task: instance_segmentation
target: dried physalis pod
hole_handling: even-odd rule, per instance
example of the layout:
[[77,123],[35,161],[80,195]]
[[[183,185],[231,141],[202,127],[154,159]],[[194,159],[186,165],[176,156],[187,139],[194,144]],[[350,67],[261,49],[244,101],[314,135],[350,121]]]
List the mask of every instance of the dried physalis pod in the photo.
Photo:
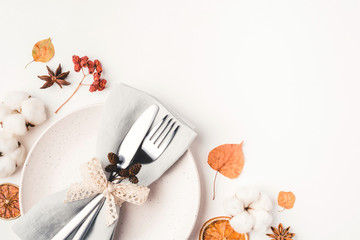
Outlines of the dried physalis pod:
[[115,154],[116,153],[111,152],[109,153],[108,154],[108,159],[111,164],[116,164],[120,163],[119,157]]

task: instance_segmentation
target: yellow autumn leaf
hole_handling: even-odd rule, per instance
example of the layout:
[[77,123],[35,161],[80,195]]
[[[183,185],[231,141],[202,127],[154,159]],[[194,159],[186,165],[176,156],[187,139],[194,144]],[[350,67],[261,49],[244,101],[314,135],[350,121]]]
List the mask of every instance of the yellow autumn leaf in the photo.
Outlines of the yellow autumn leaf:
[[[39,41],[35,44],[32,51],[33,61],[40,62],[47,62],[54,56],[55,52],[54,47],[52,43],[50,38]],[[30,61],[30,63],[25,66],[25,67],[31,63]]]

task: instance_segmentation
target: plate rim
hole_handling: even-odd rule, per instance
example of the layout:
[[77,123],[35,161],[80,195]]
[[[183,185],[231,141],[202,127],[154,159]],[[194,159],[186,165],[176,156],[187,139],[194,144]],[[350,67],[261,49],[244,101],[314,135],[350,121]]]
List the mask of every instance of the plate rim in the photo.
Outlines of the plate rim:
[[[24,212],[23,205],[23,187],[24,177],[27,166],[30,161],[30,158],[35,148],[43,137],[52,127],[71,115],[80,111],[86,110],[86,109],[95,107],[104,106],[104,103],[94,103],[77,108],[73,110],[56,120],[44,129],[34,142],[27,154],[21,173],[20,181],[19,186],[19,200],[21,216],[23,216]],[[180,158],[186,154],[189,154],[192,161],[191,162],[195,170],[196,186],[198,190],[197,199],[195,209],[195,213],[194,218],[191,225],[192,226],[187,235],[188,238],[193,231],[197,220],[200,208],[201,200],[201,186],[199,173],[197,165],[194,156],[189,147]]]

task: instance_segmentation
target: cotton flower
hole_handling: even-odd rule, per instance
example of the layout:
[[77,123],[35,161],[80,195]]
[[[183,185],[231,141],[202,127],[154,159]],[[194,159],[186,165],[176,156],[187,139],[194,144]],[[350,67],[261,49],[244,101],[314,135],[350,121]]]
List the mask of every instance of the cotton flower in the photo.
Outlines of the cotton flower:
[[21,167],[23,165],[26,158],[26,152],[24,146],[19,143],[20,146],[13,152],[8,156],[15,160],[16,166],[17,167]]
[[24,117],[26,121],[27,122],[33,125],[38,125],[42,123],[46,120],[46,116],[45,107],[42,101],[39,100],[35,98],[29,98],[22,102],[21,107],[21,113]]
[[5,156],[3,155],[7,155],[13,152],[18,146],[18,141],[12,136],[4,132],[0,132],[0,155]]
[[233,216],[238,215],[244,211],[244,206],[243,202],[238,199],[234,197],[227,199],[224,202],[224,207],[225,211],[228,215]]
[[247,233],[252,230],[260,232],[265,232],[271,223],[272,219],[270,212],[272,208],[272,203],[269,197],[265,194],[258,191],[257,189],[248,187],[243,187],[238,190],[235,195],[231,199],[227,199],[224,203],[225,211],[234,218],[230,219],[230,224],[234,230],[240,233]]
[[16,136],[24,136],[27,132],[29,126],[33,127],[33,126],[42,124],[46,119],[46,114],[45,107],[42,101],[31,96],[25,92],[11,92],[6,95],[3,103],[0,103],[0,121],[5,132],[12,134]]
[[272,217],[270,213],[264,210],[249,210],[250,215],[253,216],[254,220],[255,220],[254,223],[253,230],[259,232],[265,232],[271,223],[272,219]]
[[28,130],[26,126],[26,122],[24,116],[18,113],[19,114],[11,114],[6,117],[5,118],[3,121],[3,127],[4,131],[10,134],[12,134],[16,136],[24,136],[27,132]]
[[270,199],[266,194],[260,193],[260,195],[258,199],[252,203],[251,204],[251,208],[256,209],[262,210],[269,211],[272,209],[272,203]]
[[8,92],[5,97],[4,102],[11,110],[15,110],[20,111],[22,102],[30,97],[30,96],[28,93],[20,91],[17,91],[13,92]]
[[7,116],[11,113],[11,109],[4,103],[0,103],[0,122],[2,122],[6,116]]
[[242,188],[241,188],[236,192],[235,196],[243,202],[245,206],[251,205],[250,204],[258,199],[260,195],[260,193],[257,189],[249,187],[244,187]]
[[15,137],[4,132],[0,132],[0,178],[10,176],[16,169],[16,167],[22,166],[26,157],[25,149],[24,148],[21,144],[21,143],[17,141]]
[[39,100],[30,96],[27,92],[9,92],[6,96],[3,102],[0,103],[0,173],[0,177],[10,176],[16,169],[16,167],[22,166],[26,157],[26,153],[25,149],[17,139],[18,136],[23,136],[27,133],[30,126],[33,127],[42,123],[46,120],[46,113],[44,104]]
[[251,215],[246,211],[245,211],[240,214],[233,217],[229,222],[231,226],[236,232],[241,233],[246,233],[250,232],[254,225],[254,219],[252,215]]
[[8,177],[14,173],[16,169],[16,165],[14,161],[11,157],[7,156],[2,156],[4,157],[0,157],[0,178]]

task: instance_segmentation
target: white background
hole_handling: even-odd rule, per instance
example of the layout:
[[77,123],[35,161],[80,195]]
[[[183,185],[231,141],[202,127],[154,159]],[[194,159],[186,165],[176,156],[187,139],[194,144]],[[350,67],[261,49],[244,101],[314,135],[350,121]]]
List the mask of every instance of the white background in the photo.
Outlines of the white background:
[[[281,222],[298,235],[294,239],[359,239],[360,213],[360,176],[360,127],[359,100],[360,82],[360,27],[359,0],[306,0],[302,1],[276,0],[251,1],[237,0],[171,0],[93,1],[2,1],[0,5],[0,96],[11,90],[25,90],[46,102],[49,110],[49,121],[31,132],[22,140],[28,149],[46,126],[80,106],[104,101],[108,91],[90,94],[85,86],[56,116],[53,112],[73,90],[81,75],[72,71],[68,80],[74,84],[61,90],[57,86],[44,90],[38,89],[43,82],[35,76],[46,74],[44,63],[34,63],[24,70],[25,64],[32,60],[31,48],[39,40],[52,37],[56,55],[48,64],[53,69],[60,62],[65,70],[72,70],[71,55],[76,54],[101,59],[104,69],[104,76],[111,84],[117,81],[139,88],[159,98],[180,113],[197,127],[198,137],[191,148],[197,161],[202,187],[202,199],[199,217],[190,239],[196,239],[202,223],[210,218],[225,214],[222,205],[223,199],[233,194],[237,186],[254,185],[270,195],[276,204],[277,193],[282,190],[295,192],[297,198],[294,209],[279,213],[275,209],[273,226]],[[231,180],[219,175],[217,185],[217,199],[212,201],[212,181],[215,173],[207,164],[207,153],[219,144],[240,142],[245,140],[244,147],[246,160],[243,172],[237,180]],[[1,239],[16,239],[10,228],[15,221],[0,221]],[[12,177],[0,181],[19,183],[20,170]],[[251,240],[269,239],[264,235],[251,233]]]

